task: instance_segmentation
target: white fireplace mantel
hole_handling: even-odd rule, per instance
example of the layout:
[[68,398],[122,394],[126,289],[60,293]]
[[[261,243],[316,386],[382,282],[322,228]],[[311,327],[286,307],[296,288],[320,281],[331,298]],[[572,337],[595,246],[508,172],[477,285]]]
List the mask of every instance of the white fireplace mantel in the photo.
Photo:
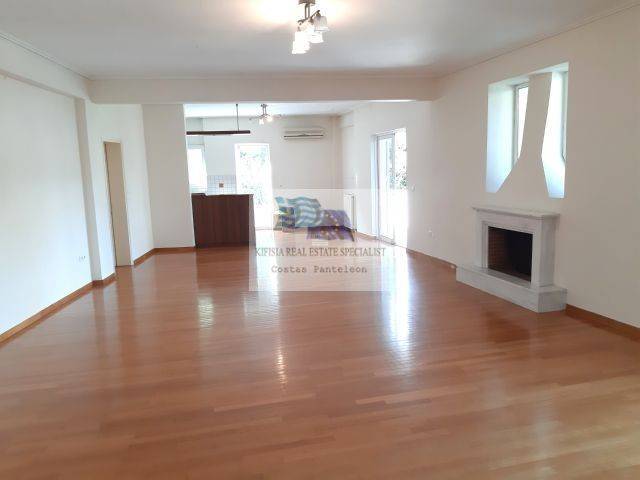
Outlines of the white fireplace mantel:
[[532,261],[531,284],[536,287],[553,285],[555,254],[555,235],[556,221],[559,215],[554,213],[492,207],[473,206],[477,213],[476,230],[476,250],[475,265],[482,268],[488,268],[487,256],[488,236],[488,227],[494,227],[533,234],[533,252]]
[[[555,244],[555,235],[558,213],[489,206],[473,206],[476,213],[476,249],[474,266],[458,266],[457,271],[458,280],[535,311],[540,312],[563,310],[566,304],[566,289],[554,286]],[[490,227],[528,233],[532,235],[531,281],[527,281],[488,269],[488,236]]]
[[539,219],[550,218],[555,218],[559,217],[559,213],[541,211],[522,209],[517,209],[494,206],[472,206],[473,209],[480,212],[490,212],[505,215]]

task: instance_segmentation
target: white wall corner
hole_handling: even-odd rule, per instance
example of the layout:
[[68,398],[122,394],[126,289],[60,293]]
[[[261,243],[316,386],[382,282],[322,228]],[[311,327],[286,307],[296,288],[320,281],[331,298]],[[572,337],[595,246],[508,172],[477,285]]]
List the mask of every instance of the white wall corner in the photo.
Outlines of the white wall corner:
[[144,132],[147,154],[147,162],[154,244],[156,248],[189,247],[195,244],[190,190],[189,189],[184,110],[183,105],[143,105]]
[[75,98],[75,102],[79,149],[83,186],[88,243],[92,280],[103,280],[100,256],[99,236],[97,227],[96,208],[94,198],[94,191],[90,153],[90,141],[88,132],[86,99]]

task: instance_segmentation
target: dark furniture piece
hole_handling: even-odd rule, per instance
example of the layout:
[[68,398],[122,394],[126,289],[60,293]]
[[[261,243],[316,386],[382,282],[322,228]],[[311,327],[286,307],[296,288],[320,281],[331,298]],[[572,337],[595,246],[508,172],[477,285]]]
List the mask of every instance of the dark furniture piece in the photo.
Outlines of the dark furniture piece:
[[347,239],[355,242],[355,237],[354,230],[352,229],[350,220],[346,212],[342,210],[321,210],[318,220],[315,225],[307,228],[307,239],[324,239],[328,240]]
[[233,195],[216,195],[208,196],[204,194],[192,194],[192,206],[196,248],[202,248],[227,245],[248,245],[255,244],[255,230],[253,200],[253,195],[249,194]]

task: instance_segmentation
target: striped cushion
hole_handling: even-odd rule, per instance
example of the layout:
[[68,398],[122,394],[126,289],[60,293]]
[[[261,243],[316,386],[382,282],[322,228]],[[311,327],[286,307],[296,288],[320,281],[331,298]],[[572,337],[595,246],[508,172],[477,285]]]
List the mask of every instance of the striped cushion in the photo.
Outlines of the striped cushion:
[[278,223],[275,227],[285,230],[287,230],[295,228],[295,212],[293,207],[287,206],[287,202],[284,198],[279,196],[280,197],[274,197],[278,207]]
[[320,216],[321,206],[318,200],[314,198],[302,197],[297,197],[292,199],[288,199],[288,204],[294,209],[295,215],[295,228],[308,227],[312,227],[318,225],[321,220]]
[[279,196],[274,198],[276,199],[275,200],[279,209],[287,208],[287,204],[285,199],[283,197]]

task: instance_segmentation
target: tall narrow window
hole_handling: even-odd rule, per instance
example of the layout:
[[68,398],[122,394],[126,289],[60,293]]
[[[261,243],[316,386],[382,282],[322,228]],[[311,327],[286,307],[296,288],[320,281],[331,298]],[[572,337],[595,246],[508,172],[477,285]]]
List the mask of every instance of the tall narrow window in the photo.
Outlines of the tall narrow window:
[[[485,188],[487,192],[496,193],[500,190],[520,159],[524,159],[531,169],[539,167],[542,160],[549,198],[564,198],[565,163],[567,159],[567,108],[569,64],[560,64],[513,78],[490,84],[488,90],[487,115],[487,154]],[[526,181],[516,174],[509,183]],[[544,124],[544,132],[540,130]],[[526,147],[524,139],[526,131]]]
[[199,147],[188,147],[188,171],[190,190],[193,193],[204,193],[207,189],[207,173],[203,148]]
[[562,87],[562,150],[562,155],[566,163],[566,144],[567,122],[568,100],[568,77],[569,73],[567,71],[561,73]]
[[528,83],[526,83],[515,86],[514,117],[514,145],[513,164],[516,163],[520,156],[522,148],[523,136],[526,116],[528,97],[529,87]]
[[566,166],[566,103],[567,93],[566,84],[567,74],[563,72],[553,72],[552,76],[547,114],[542,149],[542,158],[549,196],[553,198],[564,198],[564,185]]

